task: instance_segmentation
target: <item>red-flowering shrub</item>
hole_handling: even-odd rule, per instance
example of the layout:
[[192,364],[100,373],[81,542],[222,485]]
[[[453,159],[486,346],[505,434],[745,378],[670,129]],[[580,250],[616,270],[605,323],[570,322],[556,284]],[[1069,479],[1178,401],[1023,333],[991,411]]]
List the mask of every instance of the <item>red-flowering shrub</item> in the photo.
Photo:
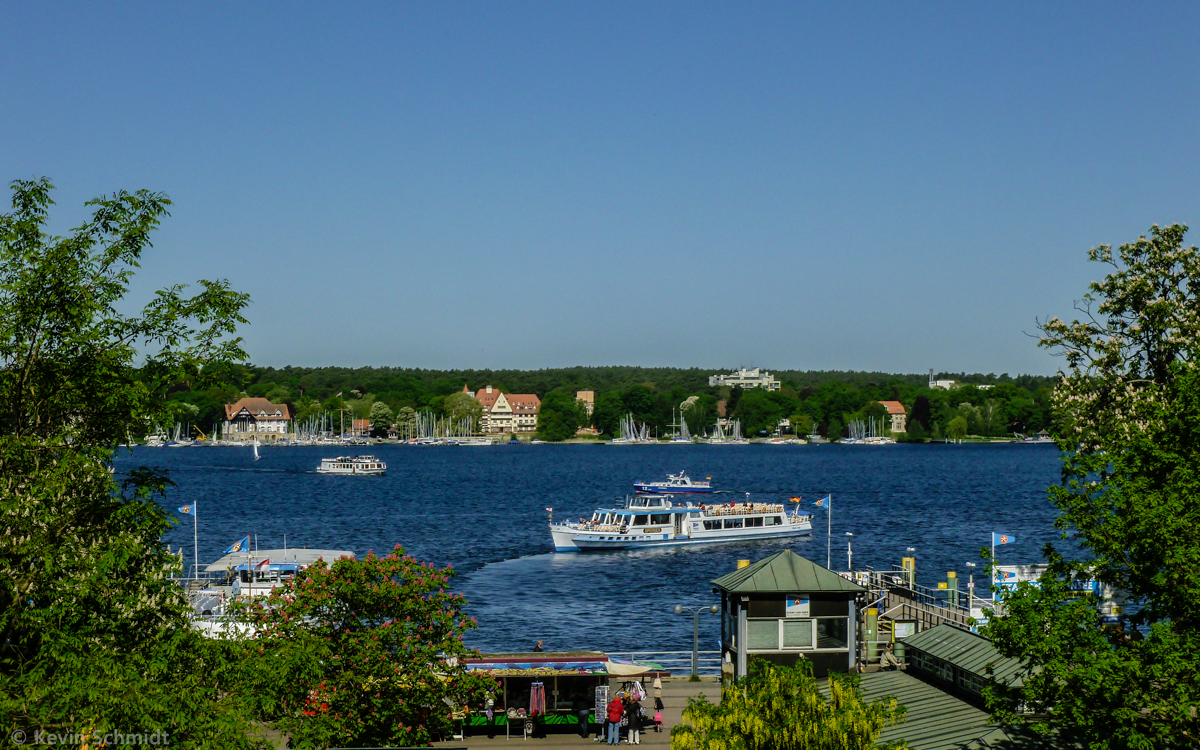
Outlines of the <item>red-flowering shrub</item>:
[[296,747],[418,745],[431,742],[450,728],[446,701],[460,707],[494,685],[494,679],[465,671],[465,658],[476,653],[463,646],[462,635],[477,625],[463,612],[464,598],[446,590],[453,571],[416,561],[399,547],[383,559],[369,553],[364,560],[339,559],[330,566],[321,561],[263,599],[240,607],[239,618],[254,630],[243,641],[245,652],[243,687],[259,719],[290,735]]

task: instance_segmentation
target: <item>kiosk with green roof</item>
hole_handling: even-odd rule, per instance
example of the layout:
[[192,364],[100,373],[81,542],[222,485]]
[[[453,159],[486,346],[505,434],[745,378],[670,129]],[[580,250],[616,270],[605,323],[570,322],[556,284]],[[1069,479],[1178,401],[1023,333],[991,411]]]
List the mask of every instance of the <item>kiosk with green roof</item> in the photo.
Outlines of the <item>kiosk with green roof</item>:
[[787,549],[753,564],[739,565],[738,569],[713,581],[721,600],[721,651],[734,679],[746,675],[748,659],[762,659],[776,664],[793,665],[804,659],[812,663],[814,675],[821,677],[832,671],[852,672],[856,665],[856,598],[868,590]]

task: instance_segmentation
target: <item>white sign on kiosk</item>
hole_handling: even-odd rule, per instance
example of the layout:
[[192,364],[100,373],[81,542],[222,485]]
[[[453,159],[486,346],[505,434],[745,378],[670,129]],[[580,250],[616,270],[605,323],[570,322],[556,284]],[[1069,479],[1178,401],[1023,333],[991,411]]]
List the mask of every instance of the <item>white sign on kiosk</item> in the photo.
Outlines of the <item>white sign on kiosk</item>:
[[810,617],[810,601],[808,597],[788,596],[785,600],[785,618]]

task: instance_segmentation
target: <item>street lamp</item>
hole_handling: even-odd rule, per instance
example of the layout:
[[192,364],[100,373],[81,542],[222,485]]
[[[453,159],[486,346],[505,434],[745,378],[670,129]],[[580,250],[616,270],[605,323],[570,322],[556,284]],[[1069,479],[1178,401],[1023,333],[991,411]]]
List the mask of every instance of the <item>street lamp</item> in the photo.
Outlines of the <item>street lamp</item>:
[[675,605],[673,609],[674,614],[678,615],[682,614],[686,611],[693,614],[694,622],[694,637],[691,674],[691,679],[698,680],[698,618],[700,613],[706,610],[716,615],[720,610],[720,606],[715,604],[707,607],[698,607],[692,608],[679,605]]
[[913,559],[912,566],[909,572],[909,584],[910,588],[915,588],[915,547],[907,547],[906,551],[907,551],[909,557]]
[[977,563],[971,562],[964,563],[970,568],[969,573],[970,575],[968,587],[968,604],[969,602],[968,610],[969,612],[973,611],[973,588],[974,590],[973,573]]
[[852,572],[852,555],[851,540],[854,534],[850,532],[846,532],[847,542],[847,557],[848,563],[847,568],[848,572]]

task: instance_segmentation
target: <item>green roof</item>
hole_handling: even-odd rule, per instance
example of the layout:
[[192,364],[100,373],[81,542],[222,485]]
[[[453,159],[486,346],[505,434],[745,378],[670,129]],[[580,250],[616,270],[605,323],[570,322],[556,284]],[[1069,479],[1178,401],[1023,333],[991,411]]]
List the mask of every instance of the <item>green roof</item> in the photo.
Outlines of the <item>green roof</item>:
[[788,550],[784,550],[776,554],[720,577],[711,583],[728,592],[753,593],[830,592],[860,593],[867,590],[834,572]]
[[[907,709],[904,723],[884,729],[876,742],[882,744],[904,740],[912,750],[957,750],[961,748],[976,750],[1043,750],[1050,747],[1070,747],[1050,738],[1042,737],[1022,728],[1000,727],[988,723],[988,713],[938,688],[904,672],[888,671],[863,674],[860,678],[860,695],[868,703],[890,696]],[[819,681],[823,692],[828,693],[827,678]]]
[[997,681],[1019,685],[1021,681],[1018,675],[1021,670],[1021,661],[1002,656],[988,638],[947,624],[941,624],[904,639],[905,649],[917,649],[931,657],[945,661],[957,667],[986,679],[988,665],[993,665],[993,676]]

